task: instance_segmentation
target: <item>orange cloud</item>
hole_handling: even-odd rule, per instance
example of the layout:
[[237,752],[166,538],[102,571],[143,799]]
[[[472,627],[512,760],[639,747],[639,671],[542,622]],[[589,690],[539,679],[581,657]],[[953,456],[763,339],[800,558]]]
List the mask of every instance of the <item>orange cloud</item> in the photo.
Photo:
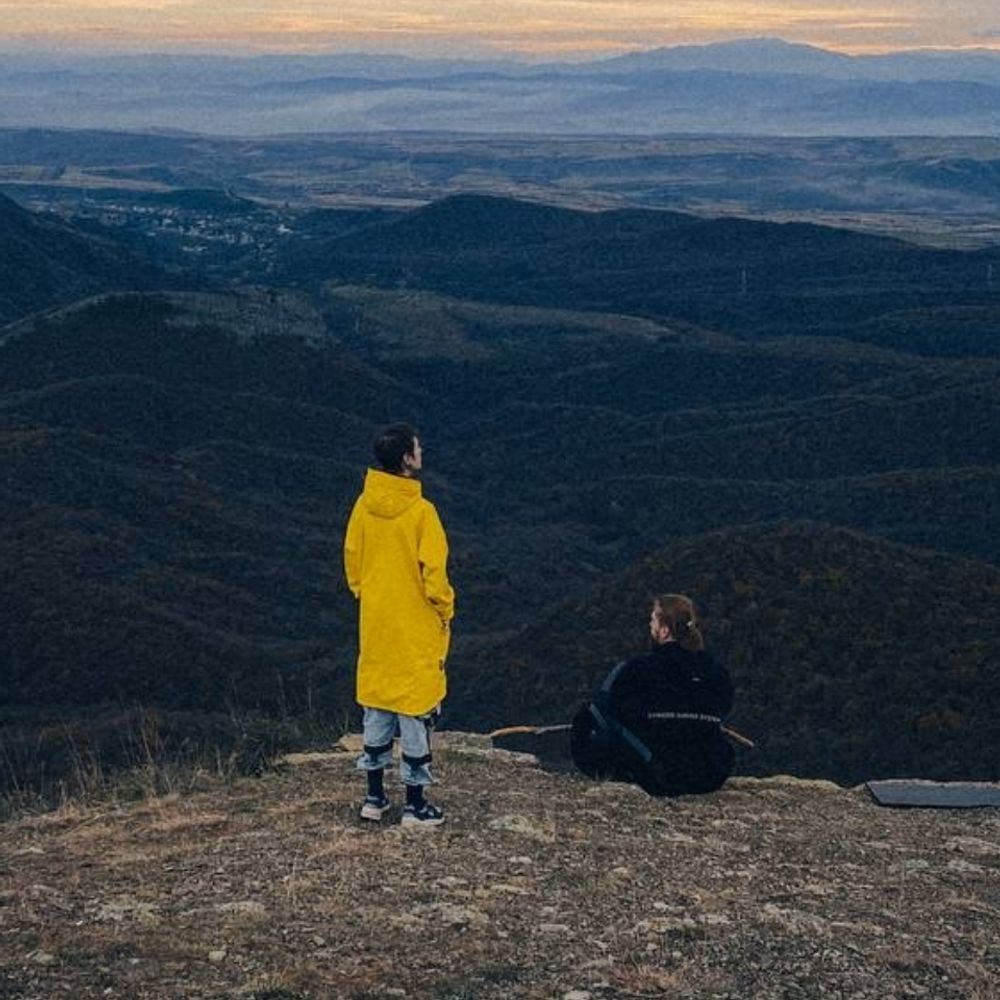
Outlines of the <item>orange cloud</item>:
[[390,39],[398,50],[411,42],[415,51],[430,42],[449,46],[452,54],[462,54],[463,47],[509,52],[608,52],[750,35],[774,35],[841,48],[979,44],[995,27],[994,0],[968,0],[959,10],[943,8],[936,0],[873,0],[855,3],[839,0],[674,0],[669,4],[657,0],[329,0],[65,0],[0,0],[0,40],[30,37],[72,42],[95,36],[116,39],[120,44],[154,48],[189,45],[201,48],[303,49],[366,49]]

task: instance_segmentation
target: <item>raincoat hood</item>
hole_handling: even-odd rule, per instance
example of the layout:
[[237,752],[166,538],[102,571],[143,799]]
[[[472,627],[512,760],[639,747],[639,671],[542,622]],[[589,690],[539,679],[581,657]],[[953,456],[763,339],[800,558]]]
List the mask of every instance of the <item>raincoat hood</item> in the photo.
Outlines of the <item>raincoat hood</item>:
[[414,479],[369,468],[366,474],[362,498],[366,510],[376,517],[391,519],[399,517],[421,498],[422,490],[420,482]]

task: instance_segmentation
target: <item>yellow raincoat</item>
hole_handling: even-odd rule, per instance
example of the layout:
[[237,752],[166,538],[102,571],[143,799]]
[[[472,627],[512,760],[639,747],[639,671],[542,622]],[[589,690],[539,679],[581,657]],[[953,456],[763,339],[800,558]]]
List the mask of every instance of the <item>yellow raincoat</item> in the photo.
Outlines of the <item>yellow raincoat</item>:
[[344,540],[344,562],[348,586],[360,603],[356,699],[361,705],[418,717],[434,709],[446,695],[445,661],[451,635],[448,624],[454,615],[454,593],[447,576],[448,543],[435,507],[422,496],[421,483],[413,479],[369,468],[363,490],[352,511]]

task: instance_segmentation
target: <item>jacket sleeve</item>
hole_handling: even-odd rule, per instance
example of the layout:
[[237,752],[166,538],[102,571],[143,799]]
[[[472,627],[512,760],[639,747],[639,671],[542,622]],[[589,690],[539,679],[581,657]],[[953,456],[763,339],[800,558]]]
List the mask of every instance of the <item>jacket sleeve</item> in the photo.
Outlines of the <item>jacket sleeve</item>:
[[343,554],[345,573],[348,586],[355,598],[360,598],[363,539],[363,530],[361,504],[360,497],[352,510],[345,533]]
[[454,615],[455,594],[447,576],[448,544],[444,530],[436,510],[432,504],[428,502],[418,545],[418,555],[425,597],[435,610],[443,622],[449,622]]
[[636,658],[618,664],[607,676],[602,686],[607,693],[607,705],[619,722],[632,727],[644,714],[650,693],[642,688],[639,682],[639,673]]
[[724,717],[730,713],[732,709],[734,700],[734,691],[731,677],[727,669],[720,664],[716,664],[719,673],[718,688],[718,712],[720,716]]
[[701,654],[705,660],[705,667],[703,671],[705,683],[701,687],[699,692],[700,700],[700,710],[710,712],[724,718],[732,709],[734,697],[733,685],[729,672],[722,664],[717,661],[711,653],[706,651]]

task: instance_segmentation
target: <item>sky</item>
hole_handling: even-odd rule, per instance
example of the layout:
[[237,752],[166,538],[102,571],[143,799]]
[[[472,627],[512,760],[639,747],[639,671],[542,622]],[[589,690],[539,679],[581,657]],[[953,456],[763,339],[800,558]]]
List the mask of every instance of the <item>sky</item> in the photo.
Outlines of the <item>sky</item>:
[[0,0],[0,50],[11,51],[38,48],[72,51],[183,51],[228,53],[365,51],[433,56],[522,56],[548,59],[593,57],[669,45],[705,43],[743,37],[775,36],[851,53],[877,52],[926,47],[1000,47],[1000,2],[994,0],[691,0]]

